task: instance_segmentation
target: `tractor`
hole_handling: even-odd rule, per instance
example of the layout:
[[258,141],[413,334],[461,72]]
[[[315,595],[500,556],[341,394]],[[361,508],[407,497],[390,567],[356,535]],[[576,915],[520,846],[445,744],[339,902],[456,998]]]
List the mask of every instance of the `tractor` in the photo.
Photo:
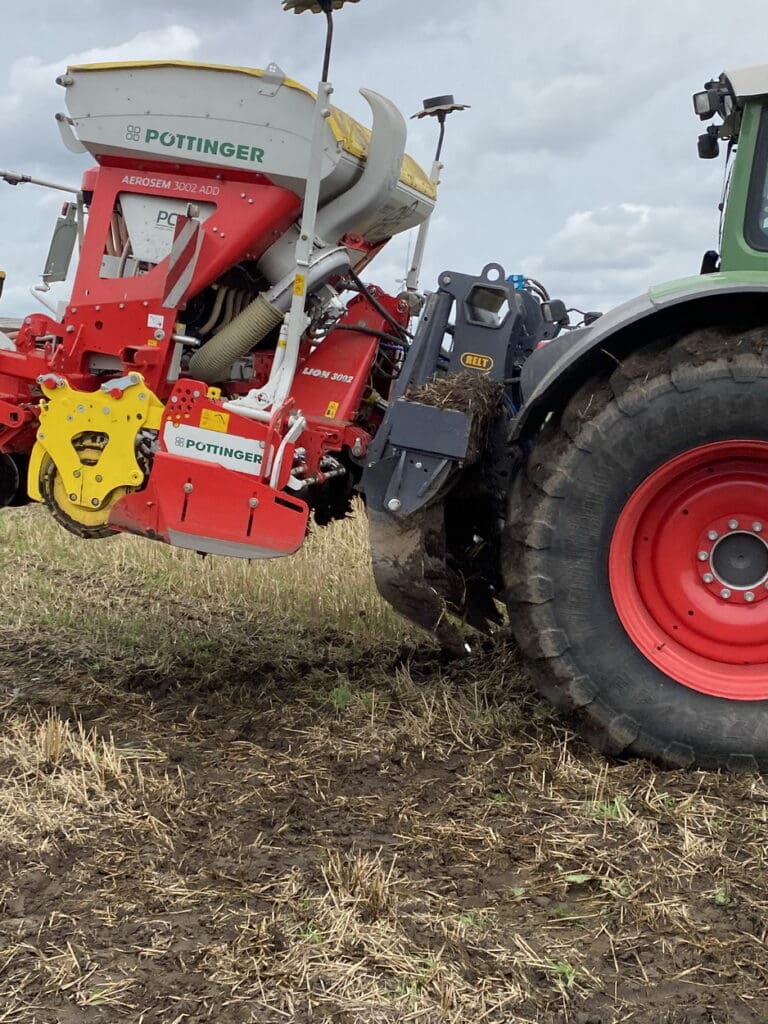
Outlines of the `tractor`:
[[[373,114],[370,131],[332,104],[329,76],[334,13],[351,0],[282,0],[286,11],[321,14],[327,21],[323,70],[316,92],[290,80],[276,63],[263,70],[163,61],[71,66],[59,79],[68,112],[56,115],[65,146],[96,161],[72,189],[7,170],[0,175],[12,185],[30,182],[68,192],[35,296],[45,307],[0,331],[0,503],[43,502],[63,528],[85,539],[130,533],[207,554],[253,559],[290,555],[303,544],[312,520],[319,527],[346,516],[358,496],[366,503],[376,587],[399,612],[434,636],[450,658],[466,655],[476,631],[495,631],[505,615],[537,686],[606,755],[641,755],[669,767],[768,767],[768,185],[768,66],[724,73],[694,96],[695,113],[711,123],[699,140],[699,156],[713,159],[723,143],[732,164],[719,253],[707,252],[700,273],[580,322],[539,282],[490,263],[477,275],[445,270],[432,291],[420,290],[419,275],[438,186],[446,119],[464,107],[448,95],[426,100],[420,115],[437,121],[441,136],[430,174],[405,153],[406,121],[393,104],[376,92],[361,90]],[[404,289],[392,296],[360,276],[393,235],[413,229],[420,233]],[[67,281],[76,248],[77,266],[67,301],[51,302],[50,284]]]

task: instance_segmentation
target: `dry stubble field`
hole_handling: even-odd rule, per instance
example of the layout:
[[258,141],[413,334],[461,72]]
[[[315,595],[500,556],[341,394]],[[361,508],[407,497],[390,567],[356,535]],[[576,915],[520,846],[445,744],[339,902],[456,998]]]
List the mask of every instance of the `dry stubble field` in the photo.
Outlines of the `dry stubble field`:
[[205,559],[127,538],[88,544],[67,536],[38,509],[5,511],[0,522],[3,603],[0,624],[0,1022],[19,1024],[258,1022],[489,1024],[562,1021],[577,1024],[743,1024],[768,1020],[766,829],[768,787],[762,777],[660,771],[645,763],[609,764],[579,741],[529,690],[512,647],[485,648],[460,665],[443,667],[426,641],[410,632],[375,597],[367,570],[364,525],[358,520],[318,534],[297,559],[265,566]]

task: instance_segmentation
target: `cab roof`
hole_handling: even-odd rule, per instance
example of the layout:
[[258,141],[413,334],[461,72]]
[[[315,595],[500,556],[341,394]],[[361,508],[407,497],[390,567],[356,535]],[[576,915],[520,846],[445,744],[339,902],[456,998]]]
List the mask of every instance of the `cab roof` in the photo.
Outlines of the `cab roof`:
[[744,100],[768,95],[768,64],[755,65],[744,68],[725,71],[724,75],[728,80],[738,100]]

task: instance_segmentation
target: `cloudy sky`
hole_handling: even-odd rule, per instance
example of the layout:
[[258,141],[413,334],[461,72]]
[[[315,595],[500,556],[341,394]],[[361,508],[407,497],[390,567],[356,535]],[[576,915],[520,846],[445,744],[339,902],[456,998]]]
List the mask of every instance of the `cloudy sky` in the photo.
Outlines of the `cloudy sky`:
[[[406,115],[417,111],[425,97],[451,92],[473,109],[453,116],[448,128],[441,195],[434,220],[423,284],[431,287],[441,269],[477,272],[490,260],[543,280],[551,292],[582,308],[605,309],[659,281],[697,272],[702,251],[716,246],[722,161],[701,162],[695,153],[700,124],[692,113],[691,94],[725,68],[768,62],[768,3],[756,0],[726,6],[719,0],[533,0],[362,0],[338,14],[333,78],[336,103],[368,124],[368,108],[356,90],[366,85],[392,98]],[[39,0],[3,11],[4,60],[0,78],[0,167],[77,184],[88,159],[64,151],[52,116],[63,107],[63,92],[54,82],[69,62],[174,58],[263,67],[275,60],[288,75],[314,87],[321,63],[322,19],[284,14],[278,0],[131,0],[128,4],[107,0]],[[0,316],[20,315],[36,307],[27,290],[40,274],[61,195],[0,184],[0,267],[9,273]],[[408,237],[390,244],[365,275],[390,290],[405,274]],[[435,139],[432,122],[411,121],[409,151],[429,170]]]

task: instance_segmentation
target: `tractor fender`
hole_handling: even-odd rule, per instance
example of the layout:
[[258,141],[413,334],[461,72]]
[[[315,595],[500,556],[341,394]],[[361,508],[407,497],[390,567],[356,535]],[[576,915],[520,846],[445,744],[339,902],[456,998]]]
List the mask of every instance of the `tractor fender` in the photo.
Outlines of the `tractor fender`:
[[520,442],[528,439],[537,431],[549,414],[563,407],[580,386],[607,360],[613,363],[652,341],[668,337],[671,344],[674,339],[693,330],[708,326],[754,327],[759,324],[768,324],[768,274],[760,272],[724,272],[687,278],[662,285],[611,310],[588,328],[566,333],[535,350],[523,367],[521,386],[523,402],[513,427],[513,440]]

